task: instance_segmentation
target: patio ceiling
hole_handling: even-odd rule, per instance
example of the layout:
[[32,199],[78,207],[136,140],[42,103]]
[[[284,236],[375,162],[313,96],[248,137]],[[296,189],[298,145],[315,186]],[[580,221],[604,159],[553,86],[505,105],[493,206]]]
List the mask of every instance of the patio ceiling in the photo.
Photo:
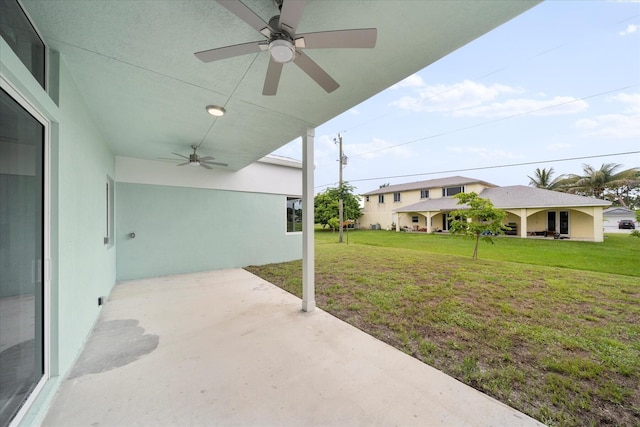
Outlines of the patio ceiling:
[[[229,164],[229,169],[238,170],[298,137],[306,127],[316,127],[534,6],[539,1],[400,1],[332,1],[308,0],[297,33],[358,28],[377,28],[377,46],[373,49],[329,49],[307,50],[307,54],[331,75],[341,86],[328,94],[294,64],[285,64],[277,96],[262,96],[262,88],[269,58],[265,52],[205,63],[195,57],[194,52],[263,39],[254,29],[213,0],[107,0],[22,0],[23,5],[49,47],[59,52],[92,115],[115,155],[146,159],[171,158],[171,152],[189,154],[191,144],[202,144],[199,153]],[[278,12],[272,0],[244,0],[245,4],[267,21]],[[209,103],[224,106],[228,114],[216,119],[206,113],[205,108]]]

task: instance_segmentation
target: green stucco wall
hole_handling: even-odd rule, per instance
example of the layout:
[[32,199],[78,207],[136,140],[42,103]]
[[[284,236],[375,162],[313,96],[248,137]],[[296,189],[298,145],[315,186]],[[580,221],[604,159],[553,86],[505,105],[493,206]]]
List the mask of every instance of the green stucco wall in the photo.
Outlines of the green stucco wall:
[[[115,159],[91,117],[89,107],[82,98],[63,60],[59,62],[59,72],[52,73],[60,78],[50,83],[59,95],[59,102],[57,106],[38,84],[5,43],[0,39],[0,70],[4,79],[30,104],[50,121],[49,129],[50,137],[47,146],[50,162],[47,180],[50,199],[49,230],[50,244],[50,298],[48,322],[50,330],[50,380],[33,405],[20,425],[37,425],[55,392],[61,376],[66,373],[82,349],[83,344],[99,313],[97,298],[102,295],[108,295],[115,281],[116,248],[106,248],[103,243],[106,208],[105,186],[107,174],[114,176]],[[58,57],[54,52],[50,66],[58,67]]]
[[60,373],[64,373],[75,359],[99,312],[97,297],[108,294],[115,281],[115,247],[108,248],[103,242],[106,225],[106,194],[105,190],[107,175],[114,175],[115,159],[89,114],[89,108],[80,95],[63,61],[61,61],[59,95],[60,116],[58,158],[58,197],[59,209],[58,228],[59,232],[58,251],[58,297],[59,365]]
[[[285,230],[286,196],[269,194],[125,183],[119,182],[116,186],[116,215],[117,281],[199,271],[239,267],[300,259],[302,255],[302,233],[287,234]],[[135,233],[135,238],[130,238],[129,233]]]

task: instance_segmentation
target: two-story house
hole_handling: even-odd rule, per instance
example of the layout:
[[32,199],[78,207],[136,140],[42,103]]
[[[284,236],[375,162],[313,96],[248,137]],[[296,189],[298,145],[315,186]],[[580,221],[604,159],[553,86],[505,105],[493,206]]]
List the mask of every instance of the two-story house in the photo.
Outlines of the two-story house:
[[507,233],[521,237],[550,236],[592,241],[603,241],[603,210],[612,204],[600,199],[523,186],[510,186],[500,187],[481,180],[458,176],[450,177],[382,187],[364,194],[364,207],[360,223],[362,227],[374,228],[431,232],[447,232],[451,219],[449,213],[461,208],[453,196],[462,192],[467,193],[474,192],[481,197],[491,200],[493,204],[507,212],[506,224],[510,229]]

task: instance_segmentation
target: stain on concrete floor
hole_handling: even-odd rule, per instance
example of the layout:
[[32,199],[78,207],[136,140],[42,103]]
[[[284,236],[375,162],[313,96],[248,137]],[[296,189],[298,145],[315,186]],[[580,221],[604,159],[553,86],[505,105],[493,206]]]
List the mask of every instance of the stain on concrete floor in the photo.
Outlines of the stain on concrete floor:
[[150,353],[156,349],[159,343],[159,335],[145,334],[145,329],[139,326],[139,321],[134,319],[125,319],[99,322],[94,329],[79,359],[69,375],[68,380],[88,374],[93,374],[107,371],[124,366],[137,360],[143,356]]

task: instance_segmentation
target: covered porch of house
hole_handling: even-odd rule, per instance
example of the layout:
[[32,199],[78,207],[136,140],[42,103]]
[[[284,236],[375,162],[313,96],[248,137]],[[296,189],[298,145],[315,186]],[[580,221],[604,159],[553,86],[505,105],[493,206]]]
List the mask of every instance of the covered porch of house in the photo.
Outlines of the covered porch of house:
[[[601,207],[562,207],[505,209],[507,216],[505,220],[505,226],[509,228],[504,234],[524,238],[548,237],[568,238],[576,240],[597,241],[603,241],[603,226],[602,215],[597,215],[597,210]],[[449,215],[450,211],[417,211],[415,212],[397,212],[398,218],[396,230],[420,231],[429,233],[436,232],[447,232],[451,219]]]
[[537,421],[459,382],[319,309],[309,313],[301,312],[298,298],[240,268],[132,281],[116,285],[107,301],[81,355],[60,387],[42,426],[205,425],[317,425],[542,426]]

